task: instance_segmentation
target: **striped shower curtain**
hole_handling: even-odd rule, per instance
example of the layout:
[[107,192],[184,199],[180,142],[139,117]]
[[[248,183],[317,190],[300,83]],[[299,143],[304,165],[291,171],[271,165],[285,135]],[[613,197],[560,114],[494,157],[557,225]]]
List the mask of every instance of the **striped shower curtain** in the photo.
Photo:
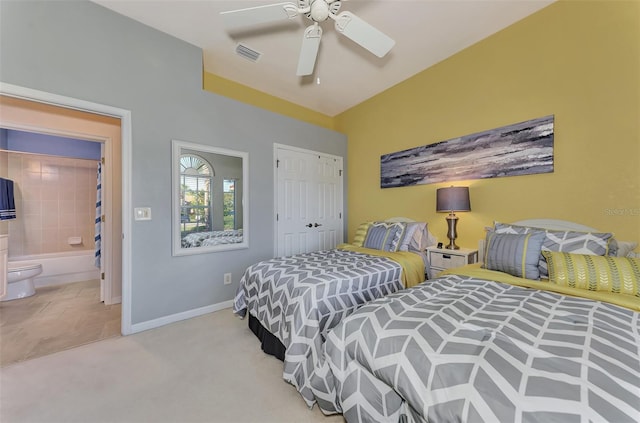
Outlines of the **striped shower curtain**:
[[96,203],[95,226],[95,235],[94,239],[95,243],[95,266],[99,268],[101,267],[101,250],[102,214],[101,207],[102,209],[101,198],[101,173],[102,171],[101,166],[101,162],[98,162],[97,167],[97,174],[96,197]]

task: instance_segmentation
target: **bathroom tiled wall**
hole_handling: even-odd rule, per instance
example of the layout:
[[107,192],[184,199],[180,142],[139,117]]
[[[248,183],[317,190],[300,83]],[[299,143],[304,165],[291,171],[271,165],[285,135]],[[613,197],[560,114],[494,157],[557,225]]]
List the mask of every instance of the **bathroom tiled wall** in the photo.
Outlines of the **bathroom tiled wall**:
[[[14,180],[17,219],[9,221],[9,257],[90,249],[94,249],[94,228],[95,214],[97,161],[17,153],[9,153],[8,178]],[[68,237],[82,237],[82,245],[69,245]]]

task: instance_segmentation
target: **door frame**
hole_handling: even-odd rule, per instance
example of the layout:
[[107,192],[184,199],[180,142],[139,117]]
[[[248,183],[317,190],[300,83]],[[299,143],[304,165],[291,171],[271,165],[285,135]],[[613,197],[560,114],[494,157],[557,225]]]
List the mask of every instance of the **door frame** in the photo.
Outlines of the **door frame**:
[[130,210],[131,198],[131,180],[132,166],[131,162],[132,150],[132,132],[131,111],[124,109],[33,89],[16,85],[0,82],[0,94],[7,96],[45,104],[118,118],[121,123],[121,149],[122,189],[122,300],[121,331],[122,335],[127,335],[132,333],[131,317],[132,313],[131,306],[131,215],[125,211]]
[[[273,257],[276,257],[278,253],[278,224],[277,219],[279,199],[278,196],[279,194],[278,189],[277,154],[279,149],[283,149],[292,151],[341,159],[344,167],[345,158],[342,156],[288,145],[278,143],[274,143],[273,146],[274,191],[273,220],[274,224],[273,229],[273,234],[274,238],[273,243]],[[342,184],[340,198],[342,218],[343,224],[342,222],[343,241],[345,234],[345,226],[346,218],[344,209],[345,179],[343,170],[342,179]]]

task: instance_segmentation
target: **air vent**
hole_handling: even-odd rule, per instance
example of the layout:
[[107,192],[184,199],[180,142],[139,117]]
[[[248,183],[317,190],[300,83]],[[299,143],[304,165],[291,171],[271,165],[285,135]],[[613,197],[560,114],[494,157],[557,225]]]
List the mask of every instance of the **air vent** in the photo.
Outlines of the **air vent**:
[[242,44],[238,44],[235,50],[238,55],[244,58],[253,62],[257,62],[259,58],[260,58],[262,54],[252,49],[247,46]]

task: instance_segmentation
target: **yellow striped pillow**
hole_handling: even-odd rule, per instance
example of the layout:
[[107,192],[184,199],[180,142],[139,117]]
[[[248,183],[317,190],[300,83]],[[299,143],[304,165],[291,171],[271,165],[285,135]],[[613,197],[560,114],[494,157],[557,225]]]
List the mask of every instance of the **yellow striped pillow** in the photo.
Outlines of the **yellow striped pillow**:
[[640,259],[636,258],[588,255],[546,251],[541,251],[547,261],[549,272],[549,282],[561,285],[593,291],[602,291],[625,294],[640,297]]
[[372,224],[374,222],[364,222],[366,223],[361,223],[357,229],[356,230],[352,244],[357,246],[362,247],[369,228]]

